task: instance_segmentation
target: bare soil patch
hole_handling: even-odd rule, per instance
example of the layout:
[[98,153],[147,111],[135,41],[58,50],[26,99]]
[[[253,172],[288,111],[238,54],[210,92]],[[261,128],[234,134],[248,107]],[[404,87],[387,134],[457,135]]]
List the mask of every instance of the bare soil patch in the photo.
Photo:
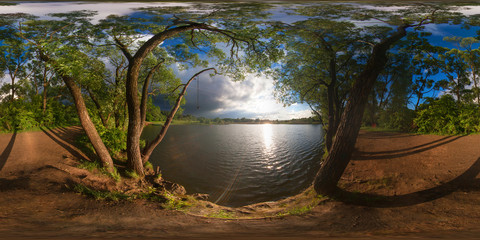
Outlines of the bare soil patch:
[[291,203],[303,204],[300,196],[278,203],[261,203],[243,208],[231,209],[213,206],[224,211],[244,212],[246,216],[268,212],[282,216],[247,219],[226,219],[205,217],[208,213],[200,212],[195,216],[182,212],[162,209],[158,203],[144,200],[99,201],[76,193],[70,187],[72,183],[80,183],[101,188],[117,186],[113,180],[76,167],[79,159],[88,159],[85,155],[73,145],[74,137],[82,131],[78,127],[69,128],[47,129],[43,131],[0,135],[0,238],[88,239],[119,238],[185,238],[208,239],[213,237],[235,239],[253,239],[356,238],[362,239],[379,238],[408,239],[415,238],[480,238],[480,178],[480,135],[458,136],[415,135],[395,133],[371,132],[361,132],[352,161],[346,170],[339,185],[339,193],[335,198],[321,201],[308,213],[296,216],[279,215],[277,210]]

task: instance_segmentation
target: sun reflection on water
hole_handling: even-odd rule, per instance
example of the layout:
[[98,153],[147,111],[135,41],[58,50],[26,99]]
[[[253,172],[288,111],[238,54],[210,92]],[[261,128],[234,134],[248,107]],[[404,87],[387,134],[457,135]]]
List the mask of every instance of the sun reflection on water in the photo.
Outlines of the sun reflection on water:
[[263,132],[263,136],[265,151],[270,153],[273,147],[273,138],[272,125],[270,124],[263,124],[262,130]]
[[263,147],[264,163],[265,161],[264,167],[269,170],[272,170],[274,166],[273,161],[275,157],[274,146],[273,132],[272,125],[270,124],[263,124],[262,128],[264,148]]

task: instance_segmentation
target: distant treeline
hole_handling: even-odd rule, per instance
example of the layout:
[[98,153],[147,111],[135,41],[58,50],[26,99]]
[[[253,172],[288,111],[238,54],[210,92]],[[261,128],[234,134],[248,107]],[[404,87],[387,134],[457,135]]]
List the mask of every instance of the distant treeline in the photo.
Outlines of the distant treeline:
[[[176,115],[174,119],[174,124],[230,124],[321,124],[320,120],[316,117],[302,118],[286,120],[277,120],[263,119],[255,118],[257,119],[245,118],[246,117],[240,118],[213,118],[199,117],[187,114],[182,115]],[[164,122],[168,112],[158,110],[150,112],[158,112],[162,114],[153,117],[152,115],[148,116],[147,114],[147,121],[152,122]],[[149,106],[151,107],[157,108],[159,107],[153,106]]]

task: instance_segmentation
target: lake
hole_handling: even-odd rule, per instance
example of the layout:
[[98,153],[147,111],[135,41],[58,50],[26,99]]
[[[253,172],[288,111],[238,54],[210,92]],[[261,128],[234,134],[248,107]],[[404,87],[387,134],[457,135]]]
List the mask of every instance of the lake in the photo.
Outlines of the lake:
[[[170,127],[166,136],[152,154],[150,161],[155,167],[159,166],[164,179],[178,183],[184,186],[189,194],[194,193],[206,193],[210,195],[209,200],[221,205],[236,207],[259,202],[273,201],[297,194],[307,188],[312,182],[315,175],[319,168],[322,154],[322,125],[264,124],[233,124],[231,125],[175,125]],[[142,139],[152,139],[160,130],[160,126],[150,125],[145,127]]]

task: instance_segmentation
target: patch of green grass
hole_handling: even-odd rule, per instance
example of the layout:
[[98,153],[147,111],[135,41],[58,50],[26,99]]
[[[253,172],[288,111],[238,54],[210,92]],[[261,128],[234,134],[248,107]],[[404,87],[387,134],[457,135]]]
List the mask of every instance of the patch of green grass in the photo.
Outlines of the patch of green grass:
[[121,177],[116,168],[114,168],[114,170],[112,173],[108,172],[105,168],[101,166],[99,162],[95,161],[81,161],[81,163],[76,167],[83,169],[85,169],[91,172],[95,171],[96,170],[102,174],[103,174],[110,177],[116,181],[117,182],[121,181]]
[[234,212],[230,212],[223,210],[219,210],[219,211],[211,213],[205,216],[213,218],[232,219],[235,218],[235,214]]
[[153,165],[149,162],[147,162],[149,161],[145,162],[144,167],[145,169],[149,169],[153,170]]
[[136,172],[132,170],[133,171],[128,170],[126,171],[125,172],[126,176],[133,179],[139,179],[140,177]]
[[116,168],[115,167],[113,172],[108,172],[108,171],[105,173],[117,182],[120,182],[121,180],[121,176],[119,172],[118,172]]
[[287,215],[292,215],[296,216],[297,215],[301,215],[305,214],[309,212],[313,209],[313,207],[312,205],[309,205],[301,207],[296,207],[277,214],[278,217],[289,216]]
[[96,161],[87,161],[83,160],[85,161],[81,161],[79,165],[77,166],[78,168],[85,169],[89,171],[100,170],[102,168],[98,162]]
[[162,195],[166,200],[162,205],[163,208],[170,210],[184,210],[192,206],[193,205],[192,200],[193,199],[189,198],[182,199],[174,195],[167,191],[164,191]]
[[127,200],[131,199],[131,196],[125,194],[120,192],[112,191],[102,191],[94,190],[86,186],[80,184],[76,184],[74,187],[74,191],[75,191],[84,195],[95,198],[97,200],[109,200],[114,201],[123,200]]

